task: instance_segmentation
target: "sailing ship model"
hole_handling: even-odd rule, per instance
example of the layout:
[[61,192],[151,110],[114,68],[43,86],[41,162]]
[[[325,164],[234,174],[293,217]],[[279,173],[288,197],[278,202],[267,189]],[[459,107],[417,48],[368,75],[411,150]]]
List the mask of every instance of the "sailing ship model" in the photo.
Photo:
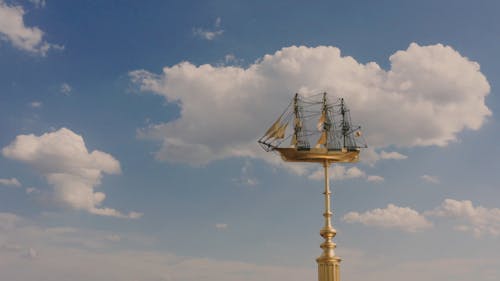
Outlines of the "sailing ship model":
[[[326,93],[306,97],[296,94],[286,109],[258,141],[266,151],[277,151],[285,161],[323,163],[325,184],[323,193],[325,197],[324,225],[319,234],[324,238],[324,242],[320,246],[323,252],[316,260],[318,265],[318,281],[340,281],[340,258],[334,252],[336,245],[333,241],[337,231],[332,227],[331,219],[333,214],[330,209],[330,198],[331,194],[329,182],[328,168],[331,163],[350,163],[359,161],[360,149],[366,147],[360,128],[352,125],[349,110],[346,105],[343,98],[337,99],[333,102],[328,101]],[[309,139],[316,139],[314,146],[310,145]],[[285,146],[288,140],[290,140],[289,146]]]
[[[300,162],[318,162],[322,163],[326,160],[330,162],[358,162],[360,149],[366,147],[360,128],[352,125],[349,111],[342,97],[333,102],[329,102],[325,93],[306,98],[296,93],[292,101],[281,115],[258,141],[266,151],[278,151],[285,161]],[[317,139],[315,145],[311,147],[309,139]],[[291,144],[287,147],[283,146],[289,138]],[[292,130],[286,129],[292,126]],[[309,129],[312,124],[313,130]],[[318,121],[314,124],[314,120]]]

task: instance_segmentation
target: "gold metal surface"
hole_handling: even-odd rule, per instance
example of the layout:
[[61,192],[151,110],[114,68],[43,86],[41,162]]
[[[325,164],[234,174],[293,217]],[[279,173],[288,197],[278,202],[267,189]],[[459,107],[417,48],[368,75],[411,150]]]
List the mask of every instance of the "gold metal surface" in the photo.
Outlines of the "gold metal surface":
[[[361,137],[360,127],[351,127],[349,111],[341,98],[337,104],[327,102],[327,94],[323,93],[322,102],[312,99],[303,99],[296,93],[293,101],[281,115],[258,141],[266,151],[278,151],[284,161],[318,163],[322,164],[324,168],[324,225],[319,232],[324,240],[321,244],[322,253],[316,260],[318,267],[318,281],[340,281],[340,265],[341,259],[335,253],[336,244],[332,241],[337,231],[332,227],[331,194],[329,180],[328,169],[331,163],[351,163],[359,161],[360,146],[356,139]],[[318,132],[306,130],[305,121],[314,119],[320,111],[321,113],[316,127],[320,133],[319,137],[314,147],[310,147],[309,139],[318,136]],[[286,135],[288,121],[291,125],[293,119],[293,132]],[[290,147],[280,147],[288,137],[290,140]],[[304,115],[304,110],[308,110],[308,116]]]
[[329,180],[328,169],[331,163],[350,163],[359,161],[360,149],[350,150],[345,149],[339,150],[329,150],[325,147],[317,148],[312,148],[308,150],[299,150],[294,147],[287,147],[283,148],[275,148],[280,154],[283,160],[293,162],[305,162],[322,163],[324,168],[324,200],[325,210],[323,214],[324,218],[324,225],[319,234],[323,237],[324,241],[320,246],[323,251],[321,255],[316,259],[318,266],[318,281],[340,281],[340,265],[341,259],[335,253],[336,244],[333,241],[337,231],[332,227],[331,219],[333,214],[331,210],[330,201],[331,194]]
[[274,149],[279,152],[283,160],[293,162],[311,162],[322,163],[326,160],[331,163],[332,162],[350,163],[359,161],[359,156],[360,150],[358,149],[349,151],[347,150],[328,150],[325,148],[312,148],[308,150],[299,150],[293,147],[287,147],[281,148],[279,147]]
[[318,264],[318,281],[340,281],[340,269],[339,267],[341,260],[338,256],[336,256],[334,251],[336,244],[332,241],[336,234],[336,230],[332,227],[331,218],[333,214],[330,207],[330,197],[331,193],[329,183],[328,169],[330,164],[329,160],[323,159],[325,187],[323,193],[325,197],[325,210],[323,214],[325,220],[323,228],[320,231],[320,235],[324,238],[324,242],[321,245],[323,252],[316,260]]

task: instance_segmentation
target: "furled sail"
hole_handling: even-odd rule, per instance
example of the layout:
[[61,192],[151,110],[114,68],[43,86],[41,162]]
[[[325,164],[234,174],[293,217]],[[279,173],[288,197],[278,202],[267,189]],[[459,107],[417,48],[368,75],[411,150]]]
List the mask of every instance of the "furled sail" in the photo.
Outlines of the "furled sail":
[[296,147],[297,143],[297,137],[295,133],[292,135],[291,143],[290,144],[292,147]]
[[320,131],[322,132],[320,137],[317,142],[315,147],[318,148],[322,145],[326,145],[327,141],[327,135],[329,128],[329,121],[326,115],[327,113],[324,111],[323,111],[318,121],[317,126],[318,131]]
[[300,118],[296,116],[294,119],[294,133],[293,133],[290,145],[294,147],[296,147],[297,143],[298,143],[297,136],[297,132],[301,130],[302,128],[302,122]]
[[326,118],[326,116],[325,112],[323,112],[317,124],[317,127],[318,131],[324,131],[324,126]]
[[295,117],[294,121],[294,125],[296,128],[300,128],[302,127],[302,123],[300,119],[301,118]]
[[316,147],[317,148],[318,148],[322,145],[326,145],[327,141],[327,131],[323,131],[323,132],[317,142]]

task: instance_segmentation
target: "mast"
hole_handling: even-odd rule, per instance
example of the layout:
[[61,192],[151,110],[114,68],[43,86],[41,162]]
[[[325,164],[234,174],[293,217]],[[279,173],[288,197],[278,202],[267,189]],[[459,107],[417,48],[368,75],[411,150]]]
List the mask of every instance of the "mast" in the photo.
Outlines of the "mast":
[[323,95],[321,114],[321,116],[318,122],[317,129],[322,132],[321,133],[320,137],[317,142],[316,147],[316,148],[320,148],[321,145],[325,145],[323,146],[328,149],[328,144],[330,131],[331,127],[331,123],[330,119],[328,115],[328,105],[326,95],[326,91]]
[[304,127],[305,125],[303,121],[302,106],[300,103],[299,93],[296,93],[293,100],[294,125],[294,131],[292,136],[291,145],[295,147],[300,150],[309,149],[309,144],[307,138],[304,134],[305,129]]
[[301,129],[301,125],[299,113],[298,98],[298,93],[296,93],[294,97],[293,103],[294,105],[294,134],[292,138],[291,145],[295,146],[297,147],[299,136],[298,136]]
[[328,139],[329,123],[327,104],[326,93],[325,91],[323,94],[323,104],[322,113],[324,117],[324,121],[323,130],[326,138],[325,143],[325,148],[328,148]]
[[347,110],[346,110],[343,97],[342,99],[341,97],[341,110],[342,122],[341,120],[342,126],[343,145],[343,149],[346,148],[346,136],[349,130],[349,125],[347,122],[345,115]]

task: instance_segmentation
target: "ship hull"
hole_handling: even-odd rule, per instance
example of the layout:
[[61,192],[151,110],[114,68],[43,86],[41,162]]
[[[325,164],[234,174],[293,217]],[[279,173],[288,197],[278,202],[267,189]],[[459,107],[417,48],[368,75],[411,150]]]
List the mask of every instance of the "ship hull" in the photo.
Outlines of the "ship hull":
[[313,148],[306,150],[299,150],[295,148],[275,148],[275,150],[279,152],[281,156],[284,161],[295,162],[313,162],[324,163],[325,160],[331,163],[337,162],[342,163],[349,163],[358,162],[360,150],[359,149],[351,150],[328,150],[325,148]]

